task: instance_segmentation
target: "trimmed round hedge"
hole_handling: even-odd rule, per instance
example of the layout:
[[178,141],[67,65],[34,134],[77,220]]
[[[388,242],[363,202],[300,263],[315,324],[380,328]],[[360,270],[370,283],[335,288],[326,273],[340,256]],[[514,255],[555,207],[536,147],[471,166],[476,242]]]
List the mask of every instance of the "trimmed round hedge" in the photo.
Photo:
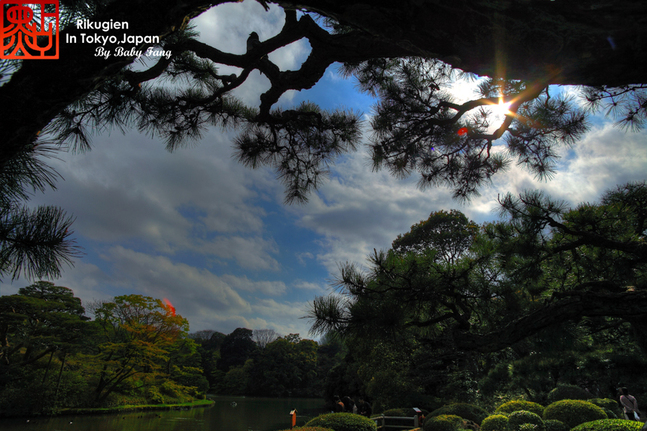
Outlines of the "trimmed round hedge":
[[480,407],[472,404],[464,403],[457,403],[444,406],[431,412],[429,416],[433,417],[441,415],[455,415],[474,422],[480,426],[482,421],[490,414],[487,411]]
[[587,391],[578,386],[574,385],[564,385],[559,385],[548,393],[547,398],[550,403],[562,400],[588,400],[594,397]]
[[545,419],[556,419],[566,424],[569,428],[573,428],[583,423],[608,418],[603,409],[590,402],[579,400],[561,400],[553,403],[545,408],[543,418]]
[[426,418],[424,422],[423,429],[425,431],[456,431],[462,426],[463,422],[463,418],[456,415],[438,415],[430,418]]
[[350,413],[329,413],[314,418],[305,424],[306,427],[319,427],[330,428],[336,431],[377,431],[377,426],[373,421],[361,415]]
[[565,424],[561,421],[553,419],[547,419],[549,420],[544,420],[544,424],[546,428],[546,431],[569,431],[570,428]]
[[496,413],[512,413],[516,411],[528,411],[536,414],[540,416],[543,416],[544,407],[540,404],[534,402],[523,400],[515,400],[504,403],[496,409]]
[[638,421],[633,421],[622,419],[606,419],[602,420],[599,420],[583,423],[572,429],[571,431],[640,431],[644,424]]
[[508,431],[508,417],[504,415],[498,414],[494,414],[496,415],[489,416],[483,419],[481,426],[481,431]]
[[613,410],[618,407],[618,403],[614,399],[606,398],[594,398],[586,400],[600,407],[610,409],[608,410]]
[[521,426],[525,424],[531,424],[536,426],[536,431],[545,431],[545,427],[544,423],[542,419],[538,414],[528,411],[521,410],[513,412],[508,416],[509,424],[509,429],[512,431],[519,431]]
[[622,410],[619,406],[616,400],[608,398],[595,398],[586,400],[604,409],[608,409],[613,413],[615,417],[609,416],[610,419],[622,418]]

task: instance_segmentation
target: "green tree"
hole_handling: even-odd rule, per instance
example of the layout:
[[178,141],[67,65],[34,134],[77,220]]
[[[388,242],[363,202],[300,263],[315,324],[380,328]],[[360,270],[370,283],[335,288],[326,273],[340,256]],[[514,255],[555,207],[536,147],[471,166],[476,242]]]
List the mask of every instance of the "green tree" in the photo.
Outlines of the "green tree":
[[253,359],[248,359],[243,366],[232,366],[223,378],[222,385],[220,389],[222,393],[233,395],[243,395],[247,393],[250,383],[250,371],[253,366]]
[[175,344],[188,330],[188,321],[172,312],[161,300],[139,295],[116,296],[112,302],[105,302],[94,310],[96,324],[98,328],[97,353],[94,358],[99,369],[94,394],[94,402],[99,405],[114,391],[130,378],[143,373],[152,374],[163,372],[165,365],[169,366],[170,356]]
[[258,348],[253,340],[253,331],[245,328],[238,328],[225,337],[220,348],[220,359],[218,362],[218,369],[226,372],[232,367],[243,366],[246,360],[251,358],[253,353]]
[[32,193],[45,191],[49,188],[54,188],[58,174],[47,166],[42,159],[52,155],[54,149],[51,145],[35,144],[27,151],[23,151],[11,158],[0,171],[0,277],[10,276],[14,280],[23,275],[31,279],[60,276],[61,264],[71,264],[73,258],[79,256],[79,250],[71,238],[73,218],[69,216],[60,208],[52,206],[42,206],[35,208],[29,208],[22,203],[28,201]]
[[72,289],[55,285],[51,282],[39,281],[32,285],[20,289],[18,294],[0,297],[0,338],[3,346],[0,352],[0,375],[11,374],[17,369],[31,364],[47,355],[52,355],[56,352],[66,350],[79,343],[83,336],[88,318],[84,315],[85,311],[79,298],[74,297]]
[[77,405],[82,402],[85,383],[80,376],[65,370],[66,359],[82,349],[90,331],[80,299],[75,297],[69,288],[54,285],[50,282],[41,281],[20,289],[18,294],[0,297],[0,337],[1,341],[0,356],[0,415],[36,414],[54,412],[58,407]]
[[439,259],[449,264],[453,264],[464,253],[470,248],[479,228],[473,221],[468,220],[466,216],[459,211],[455,210],[446,211],[441,210],[431,214],[428,219],[412,226],[410,232],[399,236],[392,242],[392,249],[395,253],[404,254],[409,252],[422,253],[432,248],[437,251]]
[[196,392],[201,393],[206,393],[210,387],[209,382],[202,367],[202,358],[199,352],[199,346],[193,339],[181,337],[169,348],[168,359],[165,366],[167,375],[181,386],[196,388]]
[[226,336],[225,334],[211,330],[204,330],[189,334],[189,338],[193,339],[199,343],[198,351],[201,357],[201,366],[204,375],[207,379],[210,388],[215,388],[221,383],[225,373],[217,368],[217,363],[220,358],[220,348]]
[[[318,298],[313,302],[310,314],[315,332],[339,331],[356,346],[381,342],[408,353],[415,374],[432,379],[439,373],[449,378],[453,369],[463,374],[456,380],[466,392],[477,388],[464,386],[468,380],[473,382],[491,367],[486,355],[502,355],[512,349],[511,359],[543,353],[518,365],[518,370],[539,363],[555,380],[576,378],[572,359],[585,352],[599,356],[592,347],[597,340],[613,336],[618,325],[628,325],[633,331],[633,338],[623,340],[644,350],[645,340],[644,324],[647,293],[645,270],[647,255],[644,210],[646,183],[626,184],[606,194],[599,204],[583,204],[573,210],[538,193],[527,193],[517,198],[508,195],[500,201],[507,221],[485,224],[468,249],[450,265],[436,259],[440,251],[432,248],[404,253],[376,252],[371,256],[371,271],[365,274],[351,265],[343,266],[338,285],[342,295]],[[566,373],[552,374],[571,359]]]
[[251,375],[251,390],[253,394],[258,395],[279,397],[284,396],[319,396],[320,385],[317,373],[318,357],[317,353],[318,347],[317,343],[311,340],[302,340],[298,334],[291,334],[285,337],[281,337],[270,343],[261,351],[254,356],[254,364],[250,371]]

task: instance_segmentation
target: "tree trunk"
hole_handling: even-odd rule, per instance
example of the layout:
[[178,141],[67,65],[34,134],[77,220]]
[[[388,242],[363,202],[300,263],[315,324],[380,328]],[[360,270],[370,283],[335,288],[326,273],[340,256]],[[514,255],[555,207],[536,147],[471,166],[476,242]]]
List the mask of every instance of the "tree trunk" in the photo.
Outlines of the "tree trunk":
[[54,400],[56,400],[58,395],[58,393],[60,386],[63,371],[65,364],[67,352],[64,352],[63,355],[61,362],[61,366],[59,372],[57,383],[54,396]]
[[[618,86],[645,82],[645,41],[647,34],[647,2],[615,2],[602,0],[585,2],[458,0],[449,2],[444,0],[404,0],[396,2],[388,0],[300,0],[297,5],[334,17],[340,21],[363,29],[376,37],[400,42],[403,47],[418,49],[421,56],[440,58],[463,70],[481,75],[495,76],[503,73],[508,78],[536,81],[551,77],[550,82],[560,84]],[[277,1],[289,7],[290,1]]]

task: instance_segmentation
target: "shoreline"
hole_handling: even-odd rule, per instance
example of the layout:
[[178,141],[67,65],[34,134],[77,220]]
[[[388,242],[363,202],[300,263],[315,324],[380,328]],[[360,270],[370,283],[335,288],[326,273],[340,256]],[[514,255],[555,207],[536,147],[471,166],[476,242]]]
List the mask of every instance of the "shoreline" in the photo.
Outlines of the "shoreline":
[[57,415],[51,415],[52,417],[59,416],[79,415],[100,414],[105,414],[142,411],[169,410],[191,409],[194,408],[207,407],[216,404],[214,400],[207,399],[203,400],[198,400],[191,402],[176,404],[164,404],[142,405],[128,405],[104,408],[98,408],[62,409]]

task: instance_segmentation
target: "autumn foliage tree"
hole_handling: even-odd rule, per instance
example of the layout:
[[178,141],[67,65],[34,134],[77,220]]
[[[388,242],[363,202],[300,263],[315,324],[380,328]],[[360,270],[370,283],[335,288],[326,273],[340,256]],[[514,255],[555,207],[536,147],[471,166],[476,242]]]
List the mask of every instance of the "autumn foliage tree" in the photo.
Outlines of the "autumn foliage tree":
[[188,321],[172,312],[169,306],[164,304],[161,300],[139,295],[126,295],[117,297],[111,302],[104,303],[94,310],[96,324],[98,328],[96,348],[98,352],[93,358],[97,362],[100,369],[95,390],[95,403],[101,403],[126,380],[136,375],[147,374],[153,375],[163,370],[163,365],[168,361],[171,348],[188,330]]

